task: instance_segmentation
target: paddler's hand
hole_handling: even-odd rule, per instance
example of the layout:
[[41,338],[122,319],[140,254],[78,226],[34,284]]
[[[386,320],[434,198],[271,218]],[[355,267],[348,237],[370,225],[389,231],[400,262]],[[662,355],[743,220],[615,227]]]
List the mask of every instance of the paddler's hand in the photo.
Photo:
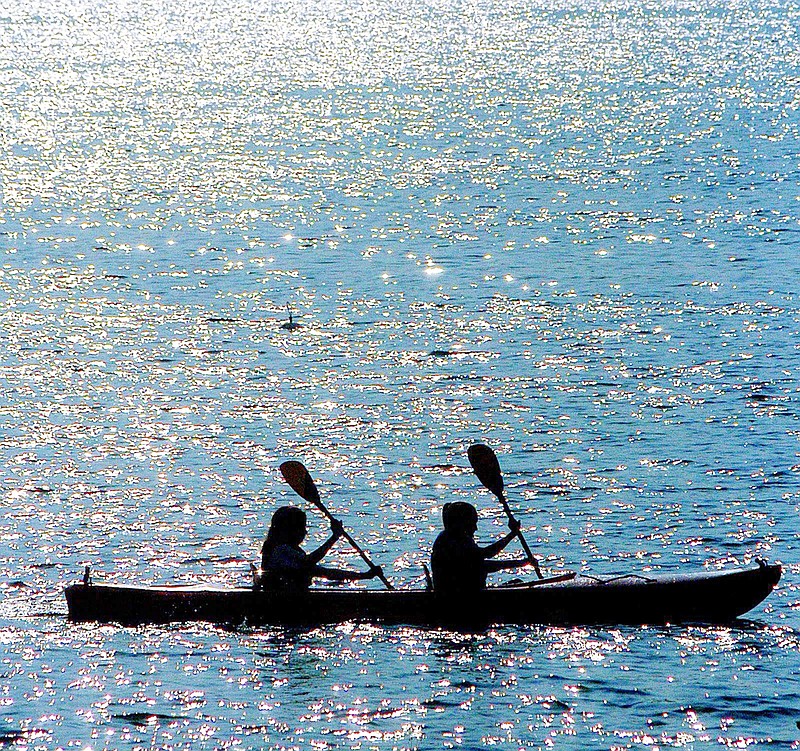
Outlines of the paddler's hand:
[[373,565],[365,574],[365,578],[369,579],[383,576],[382,567]]
[[509,526],[511,536],[514,537],[518,535],[520,531],[521,527],[521,523],[515,518],[510,518],[508,524],[508,528]]
[[332,536],[337,540],[344,534],[344,530],[343,525],[339,520],[335,519],[331,519],[330,525]]

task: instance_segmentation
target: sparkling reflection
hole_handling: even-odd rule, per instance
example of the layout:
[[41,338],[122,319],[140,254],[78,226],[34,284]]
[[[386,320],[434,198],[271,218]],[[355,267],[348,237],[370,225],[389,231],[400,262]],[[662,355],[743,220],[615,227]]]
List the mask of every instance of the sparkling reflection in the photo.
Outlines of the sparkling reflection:
[[[42,0],[10,1],[0,19],[4,101],[0,132],[0,410],[4,425],[0,498],[1,745],[43,748],[455,748],[796,747],[797,572],[797,221],[797,7],[789,3],[576,3],[564,4],[317,2],[276,4],[82,0],[62,9]],[[605,574],[739,565],[763,556],[784,563],[782,587],[747,621],[728,628],[638,629],[504,629],[471,635],[351,624],[310,631],[226,631],[200,626],[131,630],[67,625],[61,588],[90,565],[97,580],[244,584],[274,507],[297,500],[276,475],[282,459],[303,458],[331,506],[399,586],[419,586],[444,501],[462,497],[479,506],[481,534],[488,539],[506,529],[502,512],[471,474],[464,452],[476,440],[488,441],[500,454],[510,502],[545,566]],[[340,545],[331,564],[352,565],[354,553]],[[325,534],[325,520],[312,516],[312,539]]]

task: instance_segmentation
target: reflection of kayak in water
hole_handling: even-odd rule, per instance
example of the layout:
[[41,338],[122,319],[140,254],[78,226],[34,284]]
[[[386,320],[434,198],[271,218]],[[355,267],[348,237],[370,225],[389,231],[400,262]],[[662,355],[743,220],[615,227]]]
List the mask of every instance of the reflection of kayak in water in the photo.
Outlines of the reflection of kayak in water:
[[564,575],[522,584],[488,588],[462,601],[424,590],[376,590],[321,588],[291,594],[270,592],[249,588],[230,588],[201,585],[145,586],[93,584],[89,580],[66,588],[69,616],[74,621],[95,621],[128,624],[192,621],[309,626],[355,620],[387,623],[478,628],[494,624],[618,624],[641,625],[676,623],[725,623],[745,614],[766,598],[781,577],[781,566],[761,563],[755,568],[685,574],[629,575],[606,578]]

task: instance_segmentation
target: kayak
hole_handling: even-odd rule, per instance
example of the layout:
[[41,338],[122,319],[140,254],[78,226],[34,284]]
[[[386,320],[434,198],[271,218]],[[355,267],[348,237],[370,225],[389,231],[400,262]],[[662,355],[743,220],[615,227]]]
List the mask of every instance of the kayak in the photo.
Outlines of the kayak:
[[729,622],[753,609],[767,597],[781,577],[781,566],[758,561],[758,567],[679,574],[633,574],[611,577],[575,576],[571,573],[521,584],[491,587],[463,599],[422,589],[390,590],[314,588],[298,593],[280,593],[251,588],[202,585],[141,586],[93,583],[89,576],[65,589],[69,618],[75,622],[98,622],[128,625],[202,621],[218,624],[313,626],[351,621],[461,628],[483,628],[496,624],[587,625],[650,625]]

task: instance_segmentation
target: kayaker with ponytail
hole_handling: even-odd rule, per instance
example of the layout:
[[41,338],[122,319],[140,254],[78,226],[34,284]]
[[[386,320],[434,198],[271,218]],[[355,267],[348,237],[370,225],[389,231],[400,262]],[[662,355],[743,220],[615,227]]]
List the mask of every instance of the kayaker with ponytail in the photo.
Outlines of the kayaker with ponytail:
[[528,558],[496,561],[489,560],[501,552],[518,534],[521,524],[515,519],[509,521],[510,532],[498,541],[481,548],[475,541],[474,536],[477,529],[478,516],[475,507],[467,502],[458,501],[445,504],[442,511],[444,529],[438,536],[433,546],[431,561],[433,588],[435,592],[447,594],[468,594],[485,589],[487,574],[530,564]]
[[307,590],[315,577],[338,581],[370,579],[381,574],[381,567],[375,566],[363,572],[320,566],[319,563],[342,535],[344,530],[340,521],[331,520],[331,535],[320,547],[308,554],[300,546],[307,533],[307,517],[302,509],[292,506],[285,506],[276,510],[272,517],[270,527],[262,548],[261,570],[257,585],[266,589],[298,592]]

